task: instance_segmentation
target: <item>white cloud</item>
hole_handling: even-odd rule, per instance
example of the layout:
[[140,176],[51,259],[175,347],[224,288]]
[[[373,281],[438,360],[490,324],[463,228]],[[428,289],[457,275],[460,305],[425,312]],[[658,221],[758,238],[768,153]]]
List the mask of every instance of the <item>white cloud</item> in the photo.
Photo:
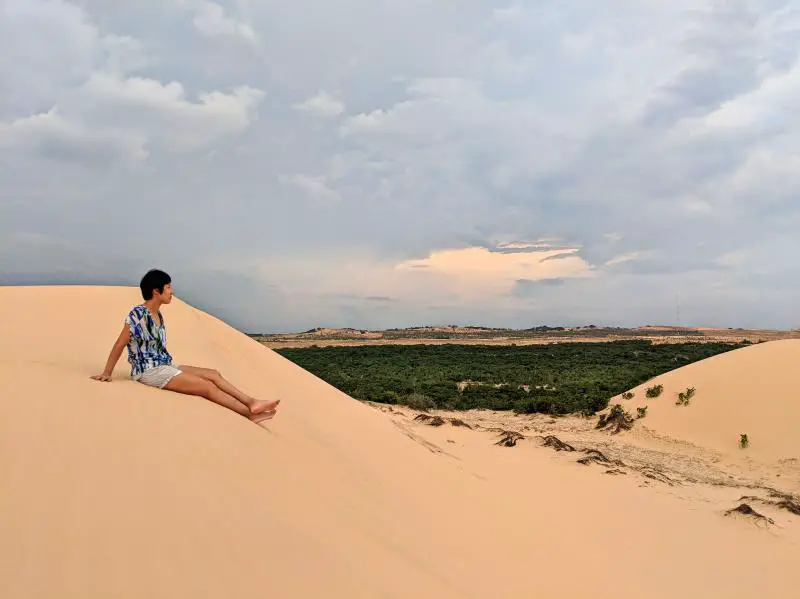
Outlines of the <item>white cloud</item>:
[[192,23],[197,30],[204,35],[211,37],[228,36],[237,36],[251,42],[256,40],[256,35],[252,27],[241,20],[227,15],[225,9],[219,4],[206,0],[181,0],[180,4],[186,9],[193,13]]
[[748,258],[748,253],[742,250],[736,250],[724,254],[718,257],[715,261],[718,265],[737,267],[742,265]]
[[297,110],[308,112],[323,117],[334,117],[340,115],[345,109],[344,103],[331,94],[325,91],[320,92],[301,103],[294,104],[293,107]]
[[[257,107],[264,95],[262,91],[246,85],[235,86],[229,91],[199,92],[195,101],[189,100],[181,82],[162,83],[158,79],[131,75],[148,64],[147,53],[137,38],[102,32],[79,7],[63,1],[48,3],[36,0],[25,3],[13,0],[2,33],[9,33],[8,51],[0,69],[9,86],[10,98],[0,116],[3,145],[7,151],[16,147],[39,153],[49,158],[68,161],[146,159],[154,146],[173,150],[192,150],[245,130],[255,118]],[[48,39],[47,52],[42,51],[41,39]]]
[[247,128],[255,117],[256,110],[264,95],[262,91],[246,86],[238,86],[228,93],[217,91],[199,93],[196,102],[188,100],[182,85],[174,81],[166,84],[147,78],[122,78],[96,73],[78,90],[67,105],[86,120],[103,126],[129,128],[136,131],[145,132],[150,140],[162,143],[168,147],[181,150],[202,147],[224,136],[240,133]]
[[513,21],[518,19],[524,15],[525,9],[521,4],[517,3],[505,7],[493,9],[491,17],[499,21]]
[[724,102],[720,107],[705,118],[705,124],[710,128],[734,128],[746,131],[755,128],[761,131],[776,133],[785,131],[789,127],[800,122],[800,112],[796,100],[800,92],[800,65],[796,65],[793,69],[766,78],[753,90]]
[[639,259],[641,256],[641,252],[629,252],[612,258],[604,263],[605,266],[611,266]]
[[304,174],[298,174],[288,175],[284,174],[279,176],[279,181],[284,185],[293,186],[301,190],[309,197],[327,202],[334,202],[341,199],[340,194],[330,188],[327,183],[324,177],[315,177]]
[[83,162],[89,164],[101,162],[128,161],[140,161],[146,159],[148,155],[144,147],[145,138],[133,132],[96,131],[64,118],[52,109],[48,113],[43,113],[5,123],[0,122],[0,150],[16,153],[22,151],[36,153],[50,159]]
[[25,116],[52,108],[63,91],[85,80],[95,70],[117,73],[130,72],[146,65],[148,58],[144,49],[134,37],[101,32],[78,6],[61,0],[7,0],[3,8],[3,17],[0,21],[0,37],[3,41],[3,50],[0,54],[0,85],[4,95],[0,105],[0,119],[16,116]]

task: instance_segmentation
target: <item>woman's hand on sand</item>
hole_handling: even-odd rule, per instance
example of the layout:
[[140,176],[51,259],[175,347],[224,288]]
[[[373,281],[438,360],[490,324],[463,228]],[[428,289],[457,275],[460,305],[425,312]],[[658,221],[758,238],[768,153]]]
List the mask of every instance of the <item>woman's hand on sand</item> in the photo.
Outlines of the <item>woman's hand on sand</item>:
[[103,373],[104,374],[99,374],[91,376],[90,378],[95,380],[107,382],[111,382],[112,379],[111,376]]

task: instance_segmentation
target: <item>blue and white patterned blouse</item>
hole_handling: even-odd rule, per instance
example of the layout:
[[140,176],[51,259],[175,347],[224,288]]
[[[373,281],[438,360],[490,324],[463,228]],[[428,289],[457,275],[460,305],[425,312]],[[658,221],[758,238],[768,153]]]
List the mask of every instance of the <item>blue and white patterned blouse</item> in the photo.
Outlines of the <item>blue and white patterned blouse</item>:
[[[146,305],[140,305],[133,308],[128,315],[125,321],[131,332],[130,340],[127,346],[132,378],[138,378],[146,369],[162,365],[171,365],[172,357],[166,349],[166,329],[164,325],[156,322]],[[159,315],[161,323],[165,322],[159,310]]]

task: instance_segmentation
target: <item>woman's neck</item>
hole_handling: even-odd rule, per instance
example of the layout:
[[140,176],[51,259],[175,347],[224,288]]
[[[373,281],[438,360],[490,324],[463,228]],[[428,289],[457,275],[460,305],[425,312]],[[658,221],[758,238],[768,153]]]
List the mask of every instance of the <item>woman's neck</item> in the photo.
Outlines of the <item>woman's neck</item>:
[[157,316],[160,308],[161,303],[155,298],[145,301],[144,304],[148,309],[153,316]]

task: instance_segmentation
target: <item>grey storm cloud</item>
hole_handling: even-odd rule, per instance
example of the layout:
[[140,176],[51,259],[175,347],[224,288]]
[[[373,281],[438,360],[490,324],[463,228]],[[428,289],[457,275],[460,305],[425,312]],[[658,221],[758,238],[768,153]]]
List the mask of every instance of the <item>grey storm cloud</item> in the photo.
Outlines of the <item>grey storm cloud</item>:
[[516,296],[527,297],[535,294],[543,288],[554,287],[560,287],[564,285],[566,281],[563,279],[549,279],[533,280],[521,279],[516,281],[511,293]]
[[796,231],[800,221],[800,116],[794,106],[800,93],[800,7],[792,0],[766,2],[694,0],[560,4],[478,0],[457,4],[417,0],[269,3],[246,0],[145,0],[135,3],[100,0],[5,0],[0,27],[4,53],[0,61],[0,284],[84,283],[135,284],[146,268],[157,265],[173,273],[186,299],[245,330],[303,330],[322,325],[374,328],[446,322],[507,326],[593,322],[633,325],[674,320],[674,296],[680,294],[686,319],[717,326],[797,326],[794,304],[800,290]]
[[547,256],[542,259],[543,262],[548,261],[557,260],[561,260],[571,258],[576,254],[572,251],[567,252],[559,253]]

